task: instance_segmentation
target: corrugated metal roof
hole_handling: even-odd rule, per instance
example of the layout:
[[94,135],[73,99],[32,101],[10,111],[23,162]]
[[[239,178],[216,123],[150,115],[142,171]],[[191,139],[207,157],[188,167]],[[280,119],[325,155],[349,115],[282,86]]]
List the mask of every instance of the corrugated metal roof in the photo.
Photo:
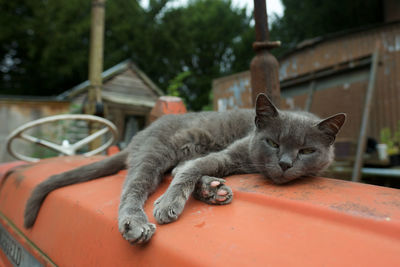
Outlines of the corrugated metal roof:
[[[393,132],[397,129],[400,118],[400,61],[400,21],[354,30],[348,31],[329,36],[320,37],[299,45],[296,49],[279,60],[282,98],[281,107],[293,109],[305,109],[310,102],[310,111],[324,117],[340,112],[345,112],[350,116],[342,130],[339,137],[343,139],[357,140],[361,123],[363,103],[370,73],[371,56],[379,43],[381,57],[377,74],[376,87],[371,114],[368,136],[379,141],[381,128],[389,127]],[[245,101],[251,89],[244,86],[250,82],[250,72],[245,72],[221,78],[213,81],[214,99],[214,109],[221,107],[231,108],[237,106],[245,108],[251,108],[251,102]],[[241,106],[238,103],[245,104]]]
[[394,24],[400,24],[400,21],[393,21],[391,22],[382,23],[376,24],[363,26],[358,28],[348,29],[341,31],[320,36],[304,40],[299,43],[292,49],[287,52],[278,58],[279,61],[283,60],[288,57],[292,55],[294,53],[302,50],[309,47],[314,46],[320,43],[343,37],[349,35],[353,35],[353,34],[371,30],[374,29],[379,29],[379,28]]

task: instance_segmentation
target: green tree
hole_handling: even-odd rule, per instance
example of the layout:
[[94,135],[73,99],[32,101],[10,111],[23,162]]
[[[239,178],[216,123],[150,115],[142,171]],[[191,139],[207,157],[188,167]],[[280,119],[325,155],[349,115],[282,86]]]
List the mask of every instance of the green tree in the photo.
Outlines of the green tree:
[[146,10],[140,5],[139,1],[114,0],[106,2],[105,43],[105,68],[110,67],[125,59],[130,58],[144,70],[152,78],[157,82],[157,77],[146,71],[154,68],[147,65],[152,62],[151,57],[157,57],[162,51],[156,51],[154,44],[161,41],[157,32],[157,18],[164,9],[169,0],[153,0],[149,1],[149,6]]
[[[237,44],[243,40],[242,36],[251,28],[250,19],[246,14],[246,10],[233,8],[230,1],[216,0],[198,0],[189,2],[188,6],[166,10],[160,19],[157,29],[157,35],[160,41],[155,44],[155,50],[163,52],[157,56],[152,58],[153,63],[148,66],[157,66],[154,71],[149,69],[149,73],[155,73],[159,83],[164,84],[181,72],[190,71],[192,75],[185,79],[184,84],[180,89],[180,93],[187,101],[189,108],[196,110],[200,109],[209,102],[209,95],[212,79],[234,72],[247,69],[249,60],[244,64],[235,64],[239,59],[235,55]],[[248,50],[252,51],[249,45]]]
[[[0,50],[2,57],[0,61],[0,94],[43,95],[49,96],[58,94],[87,79],[88,71],[89,42],[90,32],[91,0],[43,0],[39,1],[21,0],[12,1],[0,0],[0,22],[2,26],[0,30]],[[137,1],[113,0],[106,2],[106,14],[105,49],[104,66],[107,68],[127,58],[138,58],[141,52],[139,46],[149,47],[146,37],[146,30],[152,27],[154,18],[168,0],[151,0],[149,10],[144,10]],[[132,41],[134,45],[130,45]]]
[[0,0],[0,7],[1,12],[0,21],[1,26],[0,35],[0,52],[1,57],[0,64],[1,77],[0,84],[0,94],[54,95],[84,79],[87,75],[87,61],[88,47],[90,2],[77,0],[51,1],[26,1],[20,0],[12,1]]
[[[104,67],[108,68],[129,57],[165,91],[170,82],[181,73],[190,71],[191,75],[185,78],[178,90],[180,95],[184,97],[190,109],[198,110],[209,103],[212,79],[248,69],[250,61],[254,54],[251,47],[254,37],[254,30],[244,9],[233,8],[230,0],[190,0],[186,6],[168,7],[168,0],[149,0],[149,8],[143,8],[138,0],[108,0],[106,4],[106,19]],[[56,95],[87,79],[91,0],[16,0],[12,1],[0,0],[0,81],[0,94],[51,95]],[[271,26],[271,40],[282,40],[282,48],[272,50],[276,55],[280,55],[305,39],[382,21],[382,9],[380,0],[327,1],[315,0],[282,0],[285,7],[284,16],[275,18]]]
[[[150,0],[148,8],[143,8],[138,0],[106,0],[106,15],[104,69],[108,68],[127,58],[131,58],[148,75],[165,90],[169,82],[180,73],[190,71],[191,75],[185,81],[179,92],[187,101],[189,108],[197,110],[208,103],[212,78],[247,69],[250,60],[242,56],[252,49],[243,47],[242,42],[248,39],[250,27],[250,19],[242,9],[234,9],[229,0],[191,0],[186,7],[167,8],[168,0]],[[0,63],[1,78],[0,83],[0,94],[56,95],[87,79],[88,57],[90,26],[90,0],[43,0],[39,1],[19,0],[12,1],[0,0],[0,24],[8,26],[0,28],[0,49],[2,57]]]

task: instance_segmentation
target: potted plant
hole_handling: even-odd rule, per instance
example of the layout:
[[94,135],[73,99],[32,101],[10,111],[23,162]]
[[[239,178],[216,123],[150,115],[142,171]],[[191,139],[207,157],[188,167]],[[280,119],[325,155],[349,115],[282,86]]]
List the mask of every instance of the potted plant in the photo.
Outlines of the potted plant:
[[[398,125],[398,126],[394,133],[392,135],[391,129],[387,127],[382,129],[381,128],[380,137],[381,144],[378,145],[378,153],[383,153],[382,150],[385,150],[384,146],[379,146],[382,145],[386,145],[386,150],[388,157],[389,155],[390,164],[393,166],[399,166],[400,164],[400,122],[399,120]],[[380,155],[380,159],[381,157],[383,155]]]

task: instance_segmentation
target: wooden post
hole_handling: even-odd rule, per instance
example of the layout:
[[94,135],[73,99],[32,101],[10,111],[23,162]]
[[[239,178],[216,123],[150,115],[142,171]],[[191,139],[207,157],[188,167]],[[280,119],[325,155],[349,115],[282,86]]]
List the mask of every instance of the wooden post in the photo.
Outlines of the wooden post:
[[[103,61],[104,39],[105,10],[105,0],[92,0],[91,23],[90,48],[89,61],[89,80],[90,84],[88,92],[88,102],[86,108],[86,113],[89,114],[104,117],[104,109],[101,96],[102,81]],[[92,150],[100,146],[102,142],[100,138],[97,138],[89,144]],[[99,130],[94,123],[89,123],[89,132],[92,134]]]
[[376,49],[372,56],[371,70],[370,72],[369,81],[366,93],[362,119],[357,147],[355,163],[353,169],[352,177],[352,181],[359,182],[361,177],[361,170],[363,163],[363,156],[365,152],[366,143],[367,139],[367,132],[372,101],[375,86],[377,69],[379,60],[379,44]]
[[105,0],[92,0],[91,27],[90,45],[89,72],[89,79],[90,85],[88,93],[88,104],[87,108],[86,113],[90,114],[94,114],[98,115],[103,116],[103,109],[101,95],[102,80],[103,62],[104,39],[105,9]]

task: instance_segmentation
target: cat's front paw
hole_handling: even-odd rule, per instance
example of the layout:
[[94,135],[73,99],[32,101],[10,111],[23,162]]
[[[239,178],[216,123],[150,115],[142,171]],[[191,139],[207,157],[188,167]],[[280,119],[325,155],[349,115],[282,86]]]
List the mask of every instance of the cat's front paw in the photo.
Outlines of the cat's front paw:
[[148,242],[154,233],[156,229],[155,225],[134,216],[125,216],[119,220],[119,230],[122,235],[126,240],[132,244],[140,244]]
[[159,224],[164,224],[176,221],[183,210],[185,204],[185,200],[183,200],[179,197],[172,198],[175,200],[170,201],[167,199],[169,198],[164,195],[161,196],[161,197],[157,199],[154,203],[154,207],[153,214],[155,218]]
[[223,205],[228,204],[232,201],[233,197],[233,192],[229,187],[225,185],[225,181],[224,179],[208,176],[202,176],[200,180],[197,182],[193,196],[197,199],[208,204],[219,205]]

